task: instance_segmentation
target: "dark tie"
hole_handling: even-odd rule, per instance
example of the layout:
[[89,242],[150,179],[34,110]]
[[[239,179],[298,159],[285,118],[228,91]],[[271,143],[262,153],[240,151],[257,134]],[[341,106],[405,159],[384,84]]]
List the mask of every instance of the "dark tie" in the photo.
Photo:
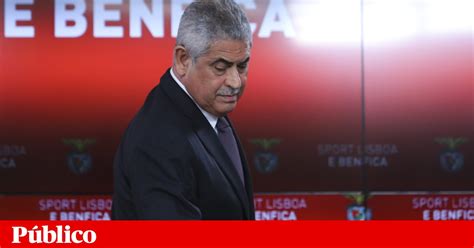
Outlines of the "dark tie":
[[237,144],[236,140],[231,129],[230,125],[224,117],[218,119],[216,127],[218,131],[218,135],[219,139],[227,153],[231,159],[233,164],[237,171],[241,181],[244,185],[244,181],[242,164]]

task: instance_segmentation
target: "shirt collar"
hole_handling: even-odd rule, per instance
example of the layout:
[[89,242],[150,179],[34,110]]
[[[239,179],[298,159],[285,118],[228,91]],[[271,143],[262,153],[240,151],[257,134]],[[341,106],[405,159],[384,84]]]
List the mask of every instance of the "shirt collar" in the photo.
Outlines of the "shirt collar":
[[192,99],[195,104],[200,110],[207,120],[216,133],[217,133],[216,125],[219,118],[206,111],[202,108],[200,107],[189,93],[186,88],[181,82],[175,75],[172,68],[170,70],[170,73],[175,82],[179,85],[182,90]]

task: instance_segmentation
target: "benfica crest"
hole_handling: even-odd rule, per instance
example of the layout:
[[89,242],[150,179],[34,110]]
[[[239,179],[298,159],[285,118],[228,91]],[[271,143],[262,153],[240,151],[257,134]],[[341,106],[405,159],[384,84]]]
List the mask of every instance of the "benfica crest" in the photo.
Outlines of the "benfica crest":
[[464,165],[464,155],[456,149],[463,144],[468,142],[468,139],[463,137],[453,138],[455,137],[440,137],[435,139],[435,142],[445,146],[445,149],[441,152],[440,157],[440,163],[442,168],[446,171],[453,173],[460,171]]
[[346,209],[347,219],[350,220],[370,220],[372,217],[372,212],[370,208],[365,209],[367,208],[363,205],[364,201],[364,195],[359,193],[355,194],[349,194],[345,197],[353,201],[352,202]]
[[273,172],[277,168],[278,164],[278,156],[270,151],[271,148],[281,143],[281,140],[273,138],[271,139],[266,139],[263,138],[259,139],[253,139],[249,141],[257,146],[261,149],[255,154],[254,163],[257,171],[263,174],[267,174]]
[[69,153],[67,159],[67,163],[69,168],[74,174],[79,175],[83,175],[90,171],[92,167],[92,159],[91,155],[87,151],[87,147],[97,142],[93,139],[63,139],[63,143],[72,147],[73,151]]

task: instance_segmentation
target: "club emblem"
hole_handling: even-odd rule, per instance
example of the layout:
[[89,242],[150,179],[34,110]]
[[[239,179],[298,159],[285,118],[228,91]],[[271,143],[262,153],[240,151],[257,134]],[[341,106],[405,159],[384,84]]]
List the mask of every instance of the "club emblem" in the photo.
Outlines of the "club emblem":
[[468,142],[468,139],[463,137],[453,138],[455,137],[440,137],[435,139],[436,142],[440,144],[445,146],[445,149],[441,152],[440,157],[440,163],[442,168],[446,171],[453,173],[459,172],[463,168],[464,164],[464,155],[456,149],[461,145]]
[[278,166],[278,160],[279,162],[278,156],[270,151],[270,149],[277,145],[281,143],[281,139],[266,139],[263,138],[259,139],[254,139],[250,140],[251,143],[257,145],[261,150],[257,151],[254,157],[254,164],[258,172],[263,174],[267,174],[273,172]]
[[87,147],[97,142],[93,139],[63,139],[64,144],[72,147],[73,151],[68,154],[67,159],[67,163],[69,168],[74,174],[79,175],[83,175],[89,172],[92,167],[92,159],[91,155],[86,151]]
[[352,202],[346,209],[347,216],[347,220],[356,221],[371,220],[372,216],[372,212],[370,208],[365,209],[364,204],[363,206],[364,200],[364,195],[359,193],[357,194],[349,194],[345,197],[353,201]]

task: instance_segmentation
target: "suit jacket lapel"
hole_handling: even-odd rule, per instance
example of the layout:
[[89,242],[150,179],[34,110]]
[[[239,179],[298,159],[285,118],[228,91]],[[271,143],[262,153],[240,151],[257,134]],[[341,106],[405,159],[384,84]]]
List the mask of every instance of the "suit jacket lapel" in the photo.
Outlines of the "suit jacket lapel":
[[240,200],[243,204],[243,206],[247,215],[249,214],[249,203],[245,188],[235,168],[232,164],[232,162],[222,146],[215,132],[212,128],[205,128],[201,125],[195,126],[195,130],[198,136],[201,140],[204,145],[209,152],[214,158],[228,180],[237,194]]
[[[248,192],[242,183],[236,170],[232,164],[231,160],[222,146],[213,128],[209,124],[207,120],[192,100],[178,85],[171,76],[168,69],[168,72],[161,78],[160,85],[168,96],[189,119],[193,123],[193,127],[195,132],[206,148],[208,152],[212,155],[221,169],[242,203],[244,209],[247,216],[250,216],[250,210]],[[239,150],[242,158],[241,143],[237,141],[239,145]],[[246,179],[246,185],[248,180]]]
[[249,203],[250,201],[250,205],[249,207],[251,215],[251,219],[255,219],[254,213],[255,211],[253,203],[253,186],[252,182],[248,168],[248,163],[244,150],[243,152],[243,147],[240,141],[239,136],[233,126],[231,121],[227,118],[230,125],[234,133],[234,136],[236,140],[239,150],[239,155],[240,153],[243,169],[244,175],[245,185],[248,201]]

